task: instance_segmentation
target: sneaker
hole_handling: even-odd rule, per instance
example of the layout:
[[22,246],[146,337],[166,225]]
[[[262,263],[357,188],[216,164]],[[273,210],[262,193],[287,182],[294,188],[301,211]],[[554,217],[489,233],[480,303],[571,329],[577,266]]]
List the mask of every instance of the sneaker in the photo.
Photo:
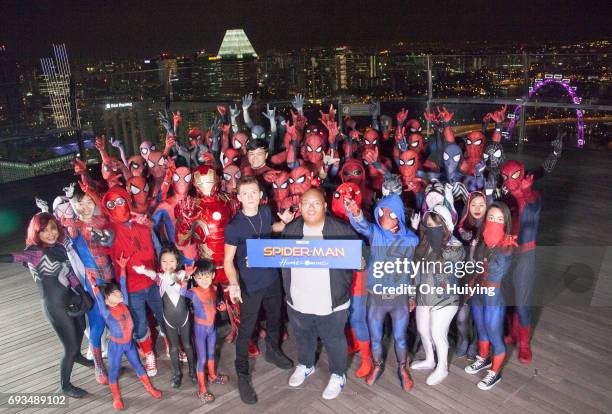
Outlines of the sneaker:
[[298,364],[294,372],[291,376],[289,380],[289,386],[293,387],[297,387],[303,384],[306,378],[307,378],[315,372],[315,366],[309,367],[304,366],[306,365]]
[[475,374],[481,370],[490,368],[492,365],[491,359],[490,358],[486,358],[486,359],[478,355],[477,355],[475,361],[471,364],[465,367],[465,372],[469,374]]
[[150,352],[145,355],[145,360],[144,367],[149,377],[155,376],[157,373],[157,367],[156,358],[153,352]]
[[488,390],[494,387],[501,379],[501,373],[496,373],[495,371],[489,370],[488,370],[486,375],[477,385],[479,389],[484,390]]
[[322,395],[322,398],[328,400],[335,399],[340,393],[344,387],[346,383],[346,375],[340,376],[336,374],[332,374],[328,383]]

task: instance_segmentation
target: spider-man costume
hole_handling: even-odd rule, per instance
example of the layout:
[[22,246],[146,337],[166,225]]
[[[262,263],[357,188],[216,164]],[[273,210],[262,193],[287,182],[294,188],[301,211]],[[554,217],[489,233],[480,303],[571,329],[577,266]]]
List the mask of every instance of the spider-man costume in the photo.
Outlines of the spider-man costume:
[[92,286],[98,308],[103,318],[110,333],[110,337],[108,347],[108,376],[109,384],[113,397],[113,405],[115,409],[120,410],[124,408],[120,392],[118,386],[118,380],[121,368],[121,361],[124,354],[147,391],[155,398],[161,398],[161,392],[154,388],[151,383],[147,374],[140,361],[138,353],[132,339],[134,324],[128,307],[129,297],[126,286],[126,277],[123,273],[119,279],[123,302],[111,307],[106,305],[104,297],[96,285]]
[[[353,275],[352,294],[349,312],[350,312],[349,321],[350,326],[347,338],[353,349],[357,348],[361,354],[361,364],[356,373],[356,377],[366,377],[372,368],[370,346],[370,338],[366,318],[366,313],[367,291],[365,285],[365,271],[355,271]],[[347,182],[338,186],[333,196],[331,206],[332,212],[335,216],[348,222],[349,218],[346,211],[345,202],[349,200],[354,200],[358,206],[362,206],[362,196],[359,188],[355,183]]]
[[210,382],[217,383],[225,383],[227,380],[227,376],[221,375],[217,375],[215,368],[216,330],[214,323],[217,310],[217,288],[214,284],[205,289],[201,287],[195,287],[189,290],[184,286],[179,293],[191,300],[193,304],[194,316],[194,339],[196,346],[197,359],[196,370],[199,385],[198,398],[205,398],[207,393],[206,385],[204,376],[205,372],[205,361],[208,368],[208,378]]
[[530,339],[531,331],[531,313],[530,309],[531,291],[534,284],[536,275],[535,262],[535,252],[537,231],[541,209],[541,198],[539,192],[532,190],[534,175],[526,176],[524,165],[517,161],[511,160],[504,163],[501,169],[503,184],[509,193],[505,199],[510,209],[512,216],[512,234],[516,236],[518,245],[513,256],[513,266],[509,282],[514,295],[514,303],[516,310],[512,323],[512,335],[514,340],[518,339],[519,347],[519,359],[523,364],[531,361]]

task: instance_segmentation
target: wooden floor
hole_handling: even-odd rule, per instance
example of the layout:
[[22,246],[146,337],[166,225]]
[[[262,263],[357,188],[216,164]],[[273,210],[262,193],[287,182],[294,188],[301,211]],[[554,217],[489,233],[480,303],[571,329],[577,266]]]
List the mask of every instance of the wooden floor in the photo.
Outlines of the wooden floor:
[[[510,348],[502,380],[495,388],[487,392],[477,389],[478,377],[467,375],[463,369],[467,363],[465,359],[451,357],[450,375],[442,384],[432,387],[425,384],[426,372],[412,372],[416,387],[409,393],[402,392],[395,374],[396,364],[391,350],[386,372],[375,386],[368,386],[353,375],[360,357],[351,362],[347,386],[335,401],[322,400],[321,393],[328,380],[327,358],[323,351],[314,375],[300,389],[291,389],[287,384],[289,373],[272,367],[261,358],[254,361],[253,381],[260,400],[256,406],[246,406],[239,400],[233,368],[234,346],[222,343],[220,349],[220,371],[230,374],[230,384],[210,387],[218,399],[213,405],[203,406],[195,397],[195,387],[186,382],[180,390],[173,390],[169,384],[171,373],[169,361],[164,358],[159,360],[159,373],[152,381],[163,393],[163,400],[155,400],[146,394],[129,367],[121,375],[120,386],[127,412],[186,413],[190,412],[257,413],[430,413],[493,413],[612,413],[612,287],[611,214],[612,192],[609,184],[610,158],[599,154],[571,153],[562,160],[558,170],[538,185],[543,191],[544,203],[539,240],[540,244],[574,246],[600,251],[589,265],[596,283],[589,285],[588,295],[572,305],[554,304],[542,308],[532,343],[534,358],[530,365],[518,364],[515,349]],[[58,383],[58,363],[61,353],[59,341],[45,320],[40,308],[39,296],[28,272],[20,266],[0,263],[0,393],[54,392]],[[10,409],[5,412],[72,412],[93,414],[113,411],[108,387],[95,383],[92,369],[76,366],[72,376],[74,384],[86,389],[91,395],[80,400],[70,399],[69,409]],[[571,264],[579,253],[572,251],[552,263],[545,260],[539,262],[540,274],[557,274],[565,268],[557,264],[565,259]],[[295,359],[295,345],[291,337],[285,345],[286,354]],[[14,248],[12,243],[6,243],[2,249]],[[58,183],[57,194],[63,183]]]

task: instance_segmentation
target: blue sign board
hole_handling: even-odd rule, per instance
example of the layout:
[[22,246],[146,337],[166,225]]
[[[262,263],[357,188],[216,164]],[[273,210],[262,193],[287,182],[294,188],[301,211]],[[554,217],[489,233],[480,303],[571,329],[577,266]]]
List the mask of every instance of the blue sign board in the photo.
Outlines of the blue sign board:
[[300,240],[278,239],[248,239],[247,244],[248,267],[296,268],[361,269],[361,256],[362,240]]

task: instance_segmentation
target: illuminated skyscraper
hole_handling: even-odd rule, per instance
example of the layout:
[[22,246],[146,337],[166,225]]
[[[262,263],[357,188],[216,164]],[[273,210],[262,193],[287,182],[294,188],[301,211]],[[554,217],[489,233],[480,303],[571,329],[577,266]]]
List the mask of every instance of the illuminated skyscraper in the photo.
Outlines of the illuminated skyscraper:
[[257,85],[257,70],[256,63],[258,56],[246,35],[243,29],[227,30],[217,55],[221,78],[219,90],[221,96],[225,98],[237,98],[245,94],[256,91]]

